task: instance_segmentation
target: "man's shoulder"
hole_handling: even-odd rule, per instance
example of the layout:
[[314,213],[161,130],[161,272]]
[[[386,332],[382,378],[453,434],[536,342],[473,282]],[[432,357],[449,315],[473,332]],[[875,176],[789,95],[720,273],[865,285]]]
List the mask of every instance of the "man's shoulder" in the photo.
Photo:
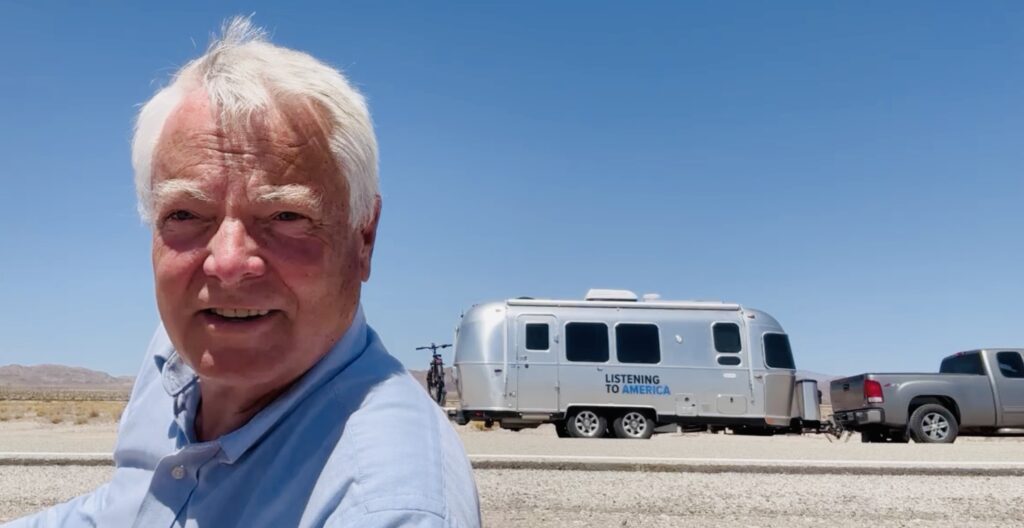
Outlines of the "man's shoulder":
[[[441,409],[432,401],[417,381],[402,368],[379,381],[367,391],[358,407],[349,415],[336,448],[327,462],[326,473],[332,473],[332,466],[341,471],[354,471],[353,488],[340,505],[340,510],[355,506],[364,515],[397,510],[413,510],[437,515],[439,519],[460,518],[464,521],[478,512],[476,492],[472,471],[460,440]],[[384,353],[385,357],[377,356],[376,361],[398,361]]]
[[362,404],[348,419],[338,448],[345,459],[351,456],[359,466],[358,478],[364,494],[378,489],[382,491],[393,490],[395,486],[414,485],[439,492],[444,484],[447,458],[466,458],[461,442],[441,410],[429,397],[424,389],[405,371],[381,382],[368,393]]

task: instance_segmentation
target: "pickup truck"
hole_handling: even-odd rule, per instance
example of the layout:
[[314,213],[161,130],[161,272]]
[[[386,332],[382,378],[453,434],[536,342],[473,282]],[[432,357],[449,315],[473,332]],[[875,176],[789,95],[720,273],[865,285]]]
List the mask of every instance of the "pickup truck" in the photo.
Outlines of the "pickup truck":
[[844,428],[860,432],[862,442],[892,442],[951,443],[959,436],[1024,435],[1024,349],[1000,349],[975,350],[957,353],[943,360],[938,374],[897,373],[870,373],[833,380],[830,387],[834,420]]

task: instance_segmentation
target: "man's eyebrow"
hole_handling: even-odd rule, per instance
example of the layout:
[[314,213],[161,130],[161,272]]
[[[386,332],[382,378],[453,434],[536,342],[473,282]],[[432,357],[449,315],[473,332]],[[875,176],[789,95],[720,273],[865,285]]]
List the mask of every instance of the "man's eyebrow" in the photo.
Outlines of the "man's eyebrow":
[[256,195],[252,198],[256,203],[279,202],[284,202],[311,207],[317,207],[321,204],[321,199],[318,193],[306,186],[298,184],[289,184],[285,185],[269,185],[256,188]]
[[156,184],[152,192],[153,199],[153,203],[158,205],[174,198],[185,197],[205,202],[213,201],[210,197],[201,187],[197,182],[187,180],[175,179],[171,179]]

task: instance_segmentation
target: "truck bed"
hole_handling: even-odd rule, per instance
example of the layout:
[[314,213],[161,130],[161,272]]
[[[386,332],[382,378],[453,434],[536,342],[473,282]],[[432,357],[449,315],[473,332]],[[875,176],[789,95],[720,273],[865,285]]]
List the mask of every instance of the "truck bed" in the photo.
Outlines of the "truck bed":
[[863,394],[863,387],[865,379],[872,379],[884,383],[895,383],[926,378],[944,376],[950,376],[950,374],[905,372],[907,373],[868,373],[832,380],[830,387],[830,394],[832,406],[835,411],[851,410],[867,407]]

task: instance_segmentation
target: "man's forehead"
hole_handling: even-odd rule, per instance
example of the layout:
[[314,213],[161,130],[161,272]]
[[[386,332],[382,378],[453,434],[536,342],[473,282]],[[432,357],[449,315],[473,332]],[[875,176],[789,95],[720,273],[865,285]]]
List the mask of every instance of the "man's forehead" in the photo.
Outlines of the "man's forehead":
[[300,104],[283,102],[266,111],[254,114],[243,123],[233,120],[226,123],[205,92],[197,90],[187,94],[169,117],[163,129],[154,160],[154,182],[177,177],[194,177],[196,172],[220,171],[230,167],[261,174],[272,183],[307,182],[318,181],[328,185],[341,180],[320,121],[310,107]]
[[296,101],[282,100],[265,109],[241,113],[238,117],[233,117],[217,108],[204,90],[193,90],[187,94],[167,118],[162,131],[159,148],[166,150],[190,141],[215,138],[227,148],[240,149],[262,146],[288,149],[310,146],[329,150],[325,128],[319,114],[309,105]]

